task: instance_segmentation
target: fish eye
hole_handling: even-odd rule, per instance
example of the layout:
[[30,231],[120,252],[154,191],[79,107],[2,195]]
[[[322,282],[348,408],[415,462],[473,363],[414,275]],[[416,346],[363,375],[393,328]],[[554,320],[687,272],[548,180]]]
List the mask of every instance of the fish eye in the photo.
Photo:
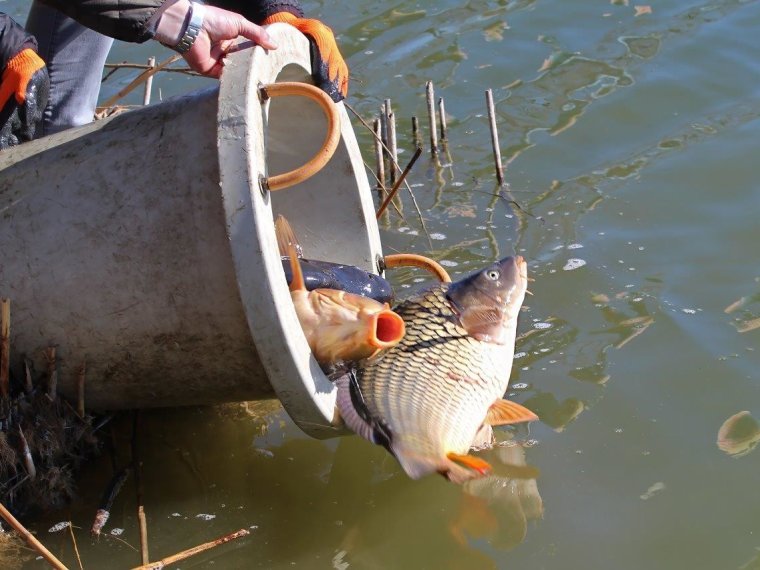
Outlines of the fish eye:
[[500,276],[500,272],[496,270],[490,270],[486,272],[486,276],[489,280],[493,280],[494,281],[498,280]]

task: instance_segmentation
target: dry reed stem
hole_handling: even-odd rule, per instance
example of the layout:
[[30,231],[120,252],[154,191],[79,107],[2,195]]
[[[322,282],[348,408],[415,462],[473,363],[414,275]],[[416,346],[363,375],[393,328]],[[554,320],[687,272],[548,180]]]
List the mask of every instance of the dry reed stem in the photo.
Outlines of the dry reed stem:
[[0,302],[0,394],[4,400],[10,396],[9,377],[10,338],[10,299],[2,299]]
[[161,70],[181,58],[180,54],[174,54],[154,67],[147,69],[116,94],[103,103],[102,107],[107,109],[115,104],[119,100],[128,94],[141,84]]
[[[405,182],[405,185],[409,193],[419,219],[422,229],[428,240],[430,248],[432,249],[432,239],[428,231],[420,210],[419,206],[409,184]],[[374,130],[358,113],[354,108],[344,101],[344,107],[356,116],[359,121],[375,136]],[[390,150],[381,142],[386,152]],[[393,166],[400,169],[397,163]]]
[[56,346],[51,346],[44,350],[47,365],[48,381],[48,390],[47,394],[51,401],[56,400],[57,390],[57,385],[58,375],[56,365]]
[[376,213],[376,219],[379,219],[382,215],[387,207],[398,191],[401,185],[419,157],[422,152],[422,148],[418,146],[412,158],[404,170],[392,189],[388,194]]
[[33,535],[12,515],[2,503],[0,503],[0,516],[21,536],[28,542],[30,546],[36,550],[52,567],[58,570],[68,570],[66,566],[62,563]]
[[239,538],[249,535],[249,531],[245,529],[241,529],[237,531],[214,540],[194,547],[162,559],[156,562],[149,563],[132,569],[133,570],[161,570],[166,566],[178,562],[205,551]]
[[495,118],[495,112],[492,94],[492,90],[489,89],[485,91],[488,110],[489,123],[491,134],[491,139],[496,171],[497,180],[499,185],[503,185],[504,181],[503,170],[497,130]]
[[438,108],[440,124],[440,134],[442,142],[447,140],[447,125],[445,109],[444,101],[442,97],[438,101]]
[[383,151],[381,142],[382,140],[382,124],[380,119],[375,119],[373,132],[375,133],[374,143],[377,177],[380,190],[384,190],[386,182],[385,175],[385,163],[383,155]]
[[71,521],[69,521],[68,525],[70,533],[72,540],[74,550],[80,570],[83,570],[83,567],[76,539],[73,530],[73,525]]
[[438,152],[436,119],[434,107],[434,88],[432,80],[426,83],[426,95],[429,123],[431,151],[431,156],[437,157]]
[[81,365],[78,372],[76,384],[77,390],[77,415],[84,420],[85,414],[85,405],[84,401],[85,389],[86,360],[81,363]]

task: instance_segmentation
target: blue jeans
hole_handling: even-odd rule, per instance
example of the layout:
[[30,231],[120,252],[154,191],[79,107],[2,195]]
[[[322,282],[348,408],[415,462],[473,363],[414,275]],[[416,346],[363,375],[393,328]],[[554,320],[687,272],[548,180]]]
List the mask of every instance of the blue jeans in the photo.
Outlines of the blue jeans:
[[38,126],[36,136],[40,137],[92,122],[100,89],[102,73],[113,39],[98,33],[85,27],[58,11],[35,0],[30,10],[26,24],[26,30],[35,36],[39,45],[39,55],[46,62],[50,78],[50,94],[48,103],[43,115],[42,124]]

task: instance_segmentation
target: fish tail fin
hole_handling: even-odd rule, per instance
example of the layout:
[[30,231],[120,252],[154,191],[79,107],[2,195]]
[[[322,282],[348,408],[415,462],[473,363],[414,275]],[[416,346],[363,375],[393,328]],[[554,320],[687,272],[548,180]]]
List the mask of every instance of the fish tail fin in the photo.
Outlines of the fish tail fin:
[[288,221],[284,216],[280,214],[275,221],[274,225],[277,242],[280,255],[284,257],[290,255],[290,246],[293,245],[298,255],[300,257],[302,249],[293,229]]
[[288,247],[289,258],[290,262],[292,277],[289,289],[292,292],[306,289],[305,283],[298,256],[296,250],[295,245],[291,243]]
[[408,476],[413,479],[418,479],[428,474],[439,473],[451,482],[458,484],[488,475],[492,470],[491,465],[483,460],[471,455],[459,455],[450,453],[445,456],[422,455],[410,452],[404,448],[403,444],[399,445],[399,442],[395,441],[391,443],[391,450]]

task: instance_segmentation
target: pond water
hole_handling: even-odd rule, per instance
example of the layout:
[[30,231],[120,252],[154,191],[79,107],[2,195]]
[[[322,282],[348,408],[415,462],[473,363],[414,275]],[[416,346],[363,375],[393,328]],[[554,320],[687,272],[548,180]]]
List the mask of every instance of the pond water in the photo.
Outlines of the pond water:
[[[716,444],[722,423],[742,410],[760,419],[760,223],[760,159],[760,2],[731,0],[619,0],[378,3],[352,0],[304,3],[310,15],[324,19],[336,32],[351,70],[350,105],[369,120],[390,96],[398,122],[402,164],[412,155],[411,116],[418,116],[426,138],[425,81],[432,80],[448,111],[448,154],[439,167],[424,154],[409,178],[425,222],[423,227],[408,195],[403,195],[403,219],[393,210],[381,225],[385,250],[429,253],[457,277],[514,251],[526,257],[533,280],[521,319],[510,394],[543,418],[529,427],[499,429],[499,446],[484,455],[502,469],[484,484],[459,488],[437,477],[410,481],[387,452],[354,436],[321,442],[303,435],[276,404],[148,412],[142,418],[143,485],[152,560],[244,527],[252,534],[180,564],[179,568],[347,568],[738,569],[760,569],[760,455],[747,435],[743,454],[732,456]],[[76,503],[28,523],[69,567],[78,567],[68,532],[48,533],[55,523],[72,519],[84,568],[128,568],[140,562],[134,487],[126,485],[99,542],[88,537],[93,513],[112,471],[106,456],[84,469]],[[484,92],[492,90],[511,203],[497,195]],[[157,45],[116,45],[109,60],[140,62],[169,55]],[[165,73],[153,85],[165,97],[208,85],[210,81]],[[418,286],[419,272],[398,270],[392,275],[399,297]],[[135,75],[121,70],[104,84],[102,99],[112,95]],[[357,121],[354,126],[368,164],[373,156],[370,136]],[[1,7],[23,20],[27,2],[6,0]]]

